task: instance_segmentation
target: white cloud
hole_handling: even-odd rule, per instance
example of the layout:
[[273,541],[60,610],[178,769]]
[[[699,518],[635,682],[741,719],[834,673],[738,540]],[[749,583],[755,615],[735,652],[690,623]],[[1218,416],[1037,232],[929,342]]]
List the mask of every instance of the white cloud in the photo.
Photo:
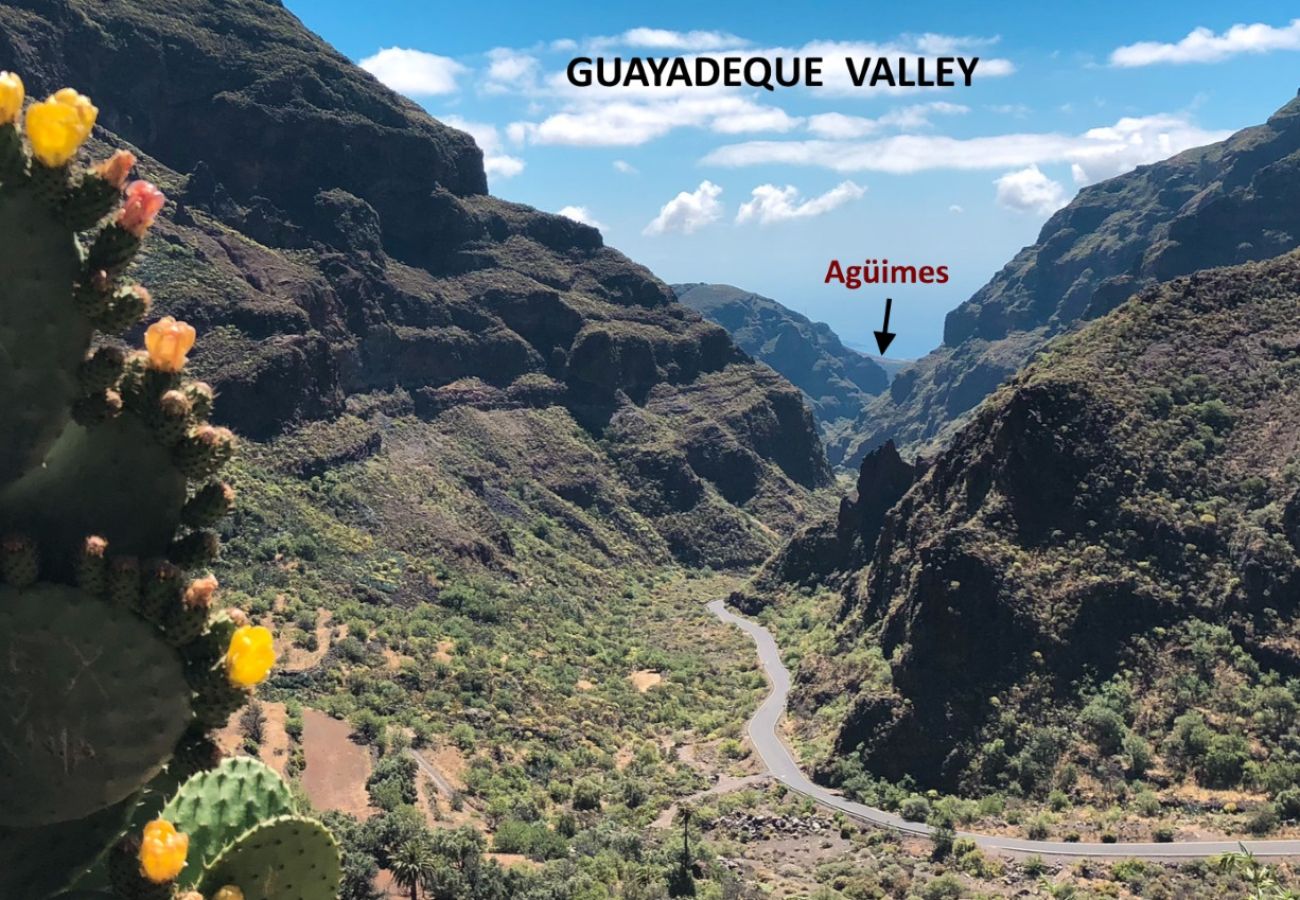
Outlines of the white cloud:
[[764,184],[752,189],[752,199],[741,206],[735,220],[738,224],[754,220],[763,225],[794,219],[814,217],[828,212],[850,201],[861,197],[866,189],[851,181],[845,181],[820,196],[801,201],[798,189],[791,185],[781,188],[771,184]]
[[614,169],[622,174],[633,175],[638,174],[639,171],[636,167],[622,159],[617,159],[612,164]]
[[1278,50],[1300,50],[1300,19],[1294,19],[1285,27],[1275,27],[1260,23],[1234,25],[1220,35],[1205,27],[1198,27],[1177,43],[1166,43],[1146,41],[1120,47],[1111,53],[1110,64],[1120,67],[1136,67],[1157,64],[1178,64],[1218,62],[1240,54],[1260,54]]
[[540,66],[540,61],[530,53],[504,48],[496,48],[488,52],[489,64],[483,85],[484,91],[491,93],[528,92],[536,88]]
[[944,101],[914,104],[897,107],[874,119],[866,117],[846,115],[836,112],[817,114],[808,118],[807,125],[809,131],[821,137],[840,140],[864,137],[887,128],[906,130],[930,127],[932,115],[955,115],[969,113],[969,107]]
[[1069,200],[1063,185],[1047,176],[1035,164],[1021,170],[1008,173],[995,180],[997,204],[1016,211],[1049,215],[1067,204]]
[[457,88],[456,78],[467,71],[466,67],[449,58],[413,49],[390,47],[362,60],[359,65],[393,90],[411,97],[443,95],[455,92]]
[[562,208],[558,211],[558,215],[565,217],[585,225],[601,230],[605,230],[605,226],[593,217],[587,207],[581,206],[570,205]]
[[525,169],[524,160],[504,153],[502,143],[497,129],[493,124],[469,121],[455,115],[440,116],[441,121],[450,126],[469,133],[484,153],[484,166],[486,174],[504,179],[517,175]]
[[1123,118],[1111,126],[1092,129],[1078,135],[1055,133],[1020,133],[968,138],[907,134],[862,141],[805,140],[801,141],[753,141],[721,146],[704,157],[703,163],[733,167],[770,164],[819,166],[840,172],[877,171],[898,174],[935,170],[1003,169],[1058,162],[1077,164],[1080,183],[1090,183],[1166,157],[1188,148],[1224,139],[1230,132],[1205,130],[1179,115],[1161,114]]
[[696,30],[684,32],[643,27],[627,30],[620,35],[593,39],[591,43],[594,48],[617,46],[639,47],[655,49],[690,51],[703,51],[746,46],[749,42],[733,34],[717,31]]
[[960,214],[964,212],[964,208],[960,205],[956,204],[949,205],[949,212],[956,214]]
[[672,98],[646,103],[625,100],[587,104],[571,110],[554,114],[537,123],[523,122],[512,123],[508,130],[511,140],[526,140],[535,144],[598,146],[636,146],[663,136],[676,128],[687,127],[705,128],[723,134],[770,131],[785,132],[797,127],[802,121],[775,107],[764,106],[746,98],[733,95],[707,93],[701,96]]
[[931,33],[925,33],[916,37],[915,42],[917,49],[923,53],[933,55],[951,55],[964,50],[990,46],[997,44],[1000,40],[1000,36],[959,36]]
[[719,199],[723,189],[706,179],[694,192],[683,191],[663,206],[657,216],[644,230],[644,234],[653,235],[675,232],[689,234],[718,219],[722,213],[722,205]]

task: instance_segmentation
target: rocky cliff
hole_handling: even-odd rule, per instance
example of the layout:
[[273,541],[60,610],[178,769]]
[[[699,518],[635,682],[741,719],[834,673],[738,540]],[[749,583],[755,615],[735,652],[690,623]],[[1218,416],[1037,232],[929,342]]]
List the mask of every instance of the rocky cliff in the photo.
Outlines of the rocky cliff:
[[[1139,773],[1190,766],[1202,784],[1250,779],[1240,760],[1230,779],[1205,747],[1254,746],[1259,766],[1284,760],[1286,743],[1259,719],[1232,717],[1262,708],[1257,692],[1300,675],[1300,619],[1295,605],[1300,579],[1300,252],[1265,262],[1205,271],[1149,289],[1082,331],[1054,342],[1039,359],[986,402],[923,476],[885,516],[869,564],[846,582],[839,653],[870,643],[890,665],[890,689],[847,687],[854,698],[838,735],[837,755],[858,755],[873,773],[945,788],[1018,785],[1022,790],[1046,790],[1065,766],[1103,773],[1110,755]],[[1205,731],[1205,745],[1182,746],[1180,733],[1193,725]]]
[[723,326],[740,347],[756,359],[769,365],[802,391],[823,428],[840,419],[856,419],[869,399],[886,389],[889,379],[884,369],[873,360],[844,346],[837,335],[824,323],[815,322],[771,299],[727,285],[695,283],[672,286],[679,301],[697,311],[710,321]]
[[863,412],[853,428],[828,448],[833,463],[854,467],[866,452],[892,438],[906,454],[931,453],[945,444],[983,398],[1026,363],[1050,338],[1103,315],[1146,286],[1203,268],[1269,258],[1300,245],[1300,102],[1299,98],[1282,107],[1266,124],[1246,129],[1217,144],[1195,149],[1086,188],[1045,224],[1036,243],[1024,249],[983,288],[947,316],[943,345],[903,372]]
[[[493,491],[536,488],[523,508],[586,529],[611,527],[641,553],[723,564],[759,560],[769,549],[775,533],[799,521],[807,494],[830,477],[812,420],[795,388],[738,349],[723,330],[681,305],[651,273],[610,248],[595,229],[487,195],[481,153],[469,136],[441,124],[339,55],[272,0],[181,1],[163,6],[143,1],[21,0],[0,7],[0,68],[21,71],[33,96],[70,84],[92,95],[104,111],[96,135],[100,143],[132,145],[173,202],[141,265],[160,310],[192,321],[201,333],[195,364],[223,395],[220,409],[230,425],[258,442],[286,441],[305,475],[388,451],[397,441],[373,437],[393,421],[425,422],[426,430],[405,430],[405,466],[440,452],[465,466],[439,474],[460,493],[457,548],[486,559],[509,553],[498,532],[506,510]],[[531,458],[546,431],[549,459]]]

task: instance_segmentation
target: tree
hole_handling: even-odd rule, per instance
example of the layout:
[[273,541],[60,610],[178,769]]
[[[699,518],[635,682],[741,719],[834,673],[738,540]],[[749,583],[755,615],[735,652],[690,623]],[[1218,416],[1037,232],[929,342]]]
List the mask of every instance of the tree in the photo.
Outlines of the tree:
[[425,835],[416,835],[393,848],[389,855],[389,868],[396,883],[410,892],[410,900],[419,900],[418,889],[435,876],[437,869],[434,853]]
[[256,699],[252,699],[240,715],[239,722],[240,731],[244,738],[259,746],[263,743],[267,719],[262,703]]

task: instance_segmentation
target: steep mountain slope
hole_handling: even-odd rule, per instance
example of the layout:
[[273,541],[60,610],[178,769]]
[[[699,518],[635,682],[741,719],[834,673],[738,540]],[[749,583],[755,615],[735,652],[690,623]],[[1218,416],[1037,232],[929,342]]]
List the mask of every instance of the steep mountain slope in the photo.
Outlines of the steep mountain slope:
[[1300,673],[1300,258],[1298,251],[1270,261],[1202,272],[1147,290],[1081,332],[1055,341],[1039,359],[991,398],[884,519],[873,555],[847,580],[837,656],[872,645],[888,663],[889,685],[865,684],[841,670],[820,681],[815,662],[804,667],[804,693],[825,703],[847,690],[852,699],[837,738],[836,756],[860,760],[872,773],[942,788],[1046,790],[1072,778],[1149,778],[1166,785],[1193,778],[1204,787],[1238,787],[1275,793],[1287,787],[1297,723],[1293,714]]
[[[22,71],[34,95],[72,83],[92,93],[103,109],[104,140],[127,142],[148,155],[142,171],[162,184],[174,203],[142,263],[161,310],[184,317],[201,330],[196,365],[223,394],[222,414],[244,436],[264,441],[306,425],[310,476],[337,463],[386,453],[380,421],[403,417],[425,422],[433,431],[402,451],[433,453],[439,440],[463,445],[470,458],[447,488],[466,495],[454,514],[463,533],[454,545],[480,561],[498,557],[503,509],[492,492],[531,486],[527,508],[584,529],[616,529],[640,557],[731,564],[756,561],[768,551],[778,531],[799,520],[808,492],[830,477],[817,436],[797,390],[736,348],[723,330],[676,303],[666,285],[604,244],[595,229],[487,196],[481,154],[470,138],[435,121],[320,41],[275,1],[98,4],[87,0],[25,0],[0,8],[0,67]],[[544,434],[549,458],[535,457]]]
[[837,420],[857,418],[871,395],[877,395],[886,388],[889,378],[884,369],[871,359],[845,347],[827,324],[815,322],[773,300],[729,285],[694,283],[671,286],[678,300],[724,328],[744,351],[775,369],[803,392],[823,429]]
[[1086,188],[1044,225],[1037,243],[1020,251],[988,284],[947,316],[943,345],[905,371],[862,413],[853,429],[828,448],[833,463],[854,468],[865,453],[892,438],[907,454],[930,453],[944,445],[974,407],[1054,336],[1104,314],[1145,286],[1200,269],[1272,257],[1300,245],[1300,98],[1282,108],[1263,125],[1245,129],[1220,143],[1187,151],[1172,158]]

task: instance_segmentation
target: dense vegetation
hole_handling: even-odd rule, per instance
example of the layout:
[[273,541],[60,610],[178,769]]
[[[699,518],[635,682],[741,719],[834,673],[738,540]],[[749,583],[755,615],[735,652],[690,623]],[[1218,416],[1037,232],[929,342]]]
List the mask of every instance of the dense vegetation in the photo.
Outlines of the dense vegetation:
[[[1074,806],[1127,807],[1150,822],[1136,834],[1178,827],[1197,806],[1216,814],[1221,831],[1268,833],[1300,816],[1293,786],[1300,772],[1295,597],[1300,578],[1300,468],[1294,463],[1300,393],[1300,258],[1293,254],[1265,263],[1208,271],[1141,294],[1095,325],[1053,344],[1044,356],[993,397],[886,517],[868,568],[845,576],[840,628],[804,661],[802,701],[811,711],[834,703],[841,723],[824,773],[889,806],[904,803],[911,784],[978,797],[1035,798],[1060,812]],[[835,658],[866,649],[877,662],[844,667]],[[1090,826],[1103,835],[1125,817]],[[1052,834],[1051,816],[1031,830]]]

